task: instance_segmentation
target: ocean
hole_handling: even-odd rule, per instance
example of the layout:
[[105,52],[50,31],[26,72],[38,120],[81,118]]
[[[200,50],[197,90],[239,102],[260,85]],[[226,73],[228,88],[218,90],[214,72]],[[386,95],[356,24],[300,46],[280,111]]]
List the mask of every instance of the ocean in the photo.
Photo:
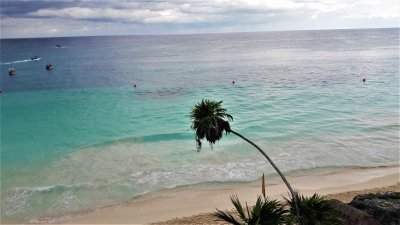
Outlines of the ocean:
[[[399,28],[388,29],[334,30],[183,35],[79,37],[25,39],[1,39],[0,101],[1,106],[1,221],[16,222],[32,222],[43,216],[62,216],[107,205],[118,204],[144,194],[187,185],[255,181],[264,173],[271,176],[276,173],[258,151],[231,133],[212,147],[204,143],[201,151],[197,151],[189,113],[194,104],[205,98],[223,101],[223,105],[233,117],[230,127],[260,145],[285,174],[295,174],[299,171],[338,170],[345,168],[399,165]],[[11,67],[16,69],[16,75],[11,77],[6,71]],[[50,63],[55,67],[48,72],[44,67]],[[36,55],[42,58],[36,61],[29,60]]]

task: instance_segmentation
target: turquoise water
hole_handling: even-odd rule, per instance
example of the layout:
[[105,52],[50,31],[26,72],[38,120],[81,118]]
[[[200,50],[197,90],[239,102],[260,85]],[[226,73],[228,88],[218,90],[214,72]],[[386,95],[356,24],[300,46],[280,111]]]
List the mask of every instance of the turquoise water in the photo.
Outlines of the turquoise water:
[[[1,40],[1,143],[1,217],[7,221],[29,221],[40,216],[60,215],[101,206],[120,203],[139,195],[167,188],[209,182],[253,181],[263,173],[275,173],[257,151],[243,141],[231,135],[226,136],[212,149],[204,143],[202,151],[197,152],[188,114],[193,104],[204,98],[223,100],[224,105],[233,116],[232,128],[260,145],[282,170],[289,173],[298,170],[330,167],[339,168],[357,166],[369,167],[399,164],[399,29],[371,29],[363,30],[305,31],[192,35],[92,37],[27,39],[13,39]],[[12,66],[18,73],[10,78],[6,72]],[[35,63],[28,60],[35,54],[43,58]],[[47,71],[43,68],[50,62],[54,65],[54,71]],[[62,44],[64,48],[55,48],[55,44]],[[138,85],[132,89],[132,82]]]

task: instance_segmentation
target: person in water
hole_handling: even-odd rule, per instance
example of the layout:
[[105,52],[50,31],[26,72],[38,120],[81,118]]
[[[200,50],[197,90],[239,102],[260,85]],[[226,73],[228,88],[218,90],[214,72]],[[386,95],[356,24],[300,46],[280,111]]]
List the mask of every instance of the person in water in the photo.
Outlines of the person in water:
[[9,68],[8,71],[9,76],[14,76],[16,74],[16,70],[13,68]]
[[45,70],[52,70],[53,69],[53,65],[51,64],[47,64],[45,68],[47,69]]

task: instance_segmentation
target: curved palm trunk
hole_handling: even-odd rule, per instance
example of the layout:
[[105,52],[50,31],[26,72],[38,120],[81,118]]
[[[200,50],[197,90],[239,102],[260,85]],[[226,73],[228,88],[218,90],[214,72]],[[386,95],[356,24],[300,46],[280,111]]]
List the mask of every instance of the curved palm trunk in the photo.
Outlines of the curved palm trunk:
[[302,224],[301,221],[298,205],[297,195],[296,195],[291,186],[283,174],[270,158],[261,148],[251,141],[245,137],[238,133],[232,130],[229,131],[243,139],[252,145],[264,156],[277,172],[280,176],[286,185],[290,192],[295,202],[296,210],[296,211],[300,224]]

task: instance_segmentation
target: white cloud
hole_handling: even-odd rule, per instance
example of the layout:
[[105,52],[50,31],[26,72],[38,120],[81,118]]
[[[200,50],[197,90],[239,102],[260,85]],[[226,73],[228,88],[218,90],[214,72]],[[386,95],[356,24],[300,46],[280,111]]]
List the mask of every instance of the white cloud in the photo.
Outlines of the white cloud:
[[123,9],[101,8],[91,8],[69,7],[71,8],[57,9],[41,9],[35,12],[29,14],[30,16],[45,17],[56,17],[78,19],[90,19],[117,20],[124,21],[142,23],[185,23],[204,22],[208,19],[217,19],[213,16],[208,16],[208,18],[200,14],[191,14],[183,12],[175,8],[173,9],[162,9],[158,10],[142,9]]
[[399,18],[400,14],[400,2],[396,0],[396,1],[391,0],[379,1],[374,1],[370,0],[368,1],[362,1],[351,4],[347,7],[341,12],[341,16],[351,18],[379,18],[388,19]]
[[[301,1],[295,0],[230,0],[217,0],[215,1],[188,1],[166,2],[140,2],[112,1],[107,4],[103,2],[97,7],[73,7],[58,9],[41,9],[35,12],[30,13],[31,16],[44,17],[61,17],[75,19],[95,19],[118,20],[142,23],[192,23],[212,21],[219,18],[225,18],[235,16],[241,12],[244,14],[274,14],[284,14],[295,11],[300,11],[308,14],[310,17],[315,18],[319,15],[325,13],[337,13],[337,15],[350,17],[381,18],[394,18],[399,16],[399,2],[392,0],[385,0],[381,1],[375,0],[354,1],[344,0],[305,0]],[[85,1],[90,3],[92,1]]]
[[173,33],[239,31],[309,29],[321,29],[367,27],[390,27],[399,26],[400,6],[398,0],[203,0],[145,1],[115,0],[82,0],[76,1],[70,0],[68,4],[57,4],[50,6],[43,0],[37,0],[42,2],[45,7],[23,14],[29,18],[20,17],[21,23],[12,23],[18,16],[2,16],[1,27],[3,33],[12,31],[19,34],[24,30],[29,34],[42,29],[32,29],[33,21],[40,21],[46,28],[46,32],[54,32],[61,35],[65,34],[94,35],[98,33],[107,34],[133,34],[137,31],[144,33]]
[[60,36],[76,36],[99,35],[111,34],[118,35],[124,35],[128,29],[133,35],[137,31],[137,26],[133,24],[118,24],[110,22],[106,22],[98,23],[90,21],[79,21],[60,19],[36,18],[3,18],[0,20],[1,28],[1,38],[28,37],[37,37]]

